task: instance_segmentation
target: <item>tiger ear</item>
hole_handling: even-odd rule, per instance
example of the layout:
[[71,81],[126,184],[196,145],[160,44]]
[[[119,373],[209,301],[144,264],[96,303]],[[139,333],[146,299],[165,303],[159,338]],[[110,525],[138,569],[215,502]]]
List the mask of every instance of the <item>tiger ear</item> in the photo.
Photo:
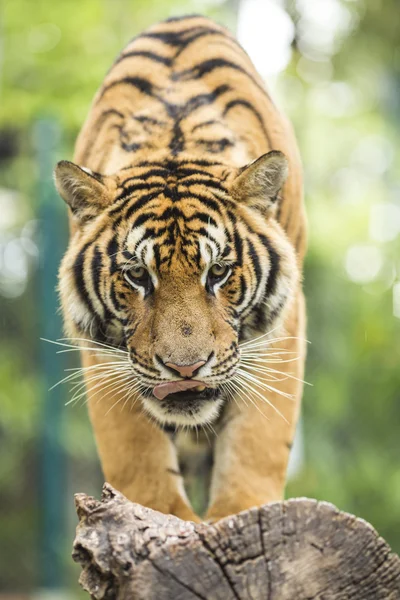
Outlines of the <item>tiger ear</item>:
[[263,155],[248,165],[242,168],[233,183],[231,189],[231,193],[236,200],[252,208],[259,209],[264,215],[269,212],[273,212],[278,203],[278,193],[286,180],[288,173],[288,162],[284,154],[279,151],[272,151]]
[[55,184],[58,192],[70,208],[74,217],[80,222],[84,222],[98,215],[111,201],[111,196],[110,189],[107,183],[110,178],[94,173],[90,170],[79,166],[72,162],[63,160],[57,163],[54,173]]

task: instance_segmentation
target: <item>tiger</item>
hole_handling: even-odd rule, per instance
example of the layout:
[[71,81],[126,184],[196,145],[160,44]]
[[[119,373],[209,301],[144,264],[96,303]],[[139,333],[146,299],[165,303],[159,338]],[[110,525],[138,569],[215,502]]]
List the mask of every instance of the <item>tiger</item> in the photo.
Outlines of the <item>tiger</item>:
[[[104,475],[107,481],[132,501],[185,520],[213,522],[252,507],[283,499],[288,460],[300,409],[305,359],[305,303],[302,288],[302,272],[307,238],[301,160],[292,125],[276,105],[251,60],[230,31],[205,16],[174,17],[154,25],[132,39],[116,59],[95,96],[87,118],[77,138],[73,161],[58,161],[54,173],[56,189],[69,208],[70,240],[59,270],[59,293],[66,334],[73,349],[79,347],[90,418]],[[201,515],[189,499],[181,466],[182,434],[193,440],[200,433],[206,433],[212,455],[207,507]]]

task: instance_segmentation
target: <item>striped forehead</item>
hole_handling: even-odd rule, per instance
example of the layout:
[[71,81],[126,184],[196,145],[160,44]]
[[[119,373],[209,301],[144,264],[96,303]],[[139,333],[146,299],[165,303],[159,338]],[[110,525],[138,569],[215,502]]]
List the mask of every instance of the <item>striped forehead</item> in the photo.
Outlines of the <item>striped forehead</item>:
[[132,228],[127,237],[124,250],[125,250],[140,263],[149,265],[152,261],[154,257],[154,252],[153,248],[154,244],[154,240],[150,238],[146,237],[146,227],[142,226]]
[[226,251],[227,237],[224,225],[213,225],[209,223],[200,233],[193,229],[188,228],[186,234],[173,229],[174,239],[172,244],[170,236],[167,240],[165,235],[155,236],[149,237],[146,226],[134,227],[129,233],[127,237],[124,249],[140,263],[150,265],[155,258],[164,259],[180,256],[190,262],[192,258],[198,263],[200,258],[206,265],[221,258]]
[[225,254],[225,250],[227,246],[227,238],[226,231],[223,225],[219,226],[215,226],[210,224],[207,227],[207,235],[200,236],[198,241],[201,255],[205,263],[207,263],[218,260],[220,258]]

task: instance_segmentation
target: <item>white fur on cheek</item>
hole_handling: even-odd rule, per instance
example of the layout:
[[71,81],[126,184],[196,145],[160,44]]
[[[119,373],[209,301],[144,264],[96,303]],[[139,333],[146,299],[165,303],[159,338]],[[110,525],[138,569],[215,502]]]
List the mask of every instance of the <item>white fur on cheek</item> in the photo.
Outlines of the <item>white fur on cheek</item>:
[[64,273],[60,280],[60,283],[59,287],[64,311],[75,324],[78,323],[81,328],[88,330],[93,319],[93,316],[85,304],[80,298],[76,291],[74,283],[69,280],[73,278],[70,273]]

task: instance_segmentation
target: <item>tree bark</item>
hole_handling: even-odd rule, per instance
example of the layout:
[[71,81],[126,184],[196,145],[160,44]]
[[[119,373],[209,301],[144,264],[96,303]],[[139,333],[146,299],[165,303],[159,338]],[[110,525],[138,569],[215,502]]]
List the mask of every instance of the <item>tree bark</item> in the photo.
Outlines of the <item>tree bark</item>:
[[352,515],[341,512],[331,504],[308,499],[295,499],[255,508],[210,525],[183,521],[173,516],[167,516],[129,501],[106,483],[101,502],[82,494],[75,495],[79,520],[72,558],[82,566],[80,584],[97,600],[262,600],[400,600],[400,559],[368,523]]

